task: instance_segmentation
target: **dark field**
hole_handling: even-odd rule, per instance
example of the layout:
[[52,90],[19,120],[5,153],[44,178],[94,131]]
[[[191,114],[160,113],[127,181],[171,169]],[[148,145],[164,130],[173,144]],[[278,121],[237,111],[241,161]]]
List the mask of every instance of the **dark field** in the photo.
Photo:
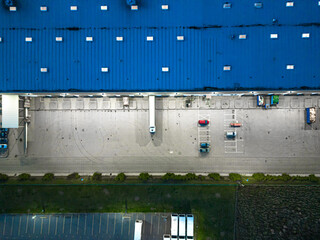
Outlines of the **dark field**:
[[238,201],[236,217],[237,221],[236,226],[236,239],[242,240],[245,239],[285,239],[296,240],[294,239],[316,240],[320,239],[320,187],[316,186],[301,186],[269,187],[265,186],[255,187],[246,186],[238,189]]
[[234,233],[234,213],[235,191],[236,187],[232,186],[203,186],[199,185],[195,186],[173,185],[169,186],[141,185],[132,185],[80,186],[56,186],[4,185],[0,187],[0,211],[3,213],[41,213],[43,209],[47,213],[65,213],[88,212],[140,212],[193,213],[195,216],[195,228],[197,239],[213,240],[214,239],[233,239]]

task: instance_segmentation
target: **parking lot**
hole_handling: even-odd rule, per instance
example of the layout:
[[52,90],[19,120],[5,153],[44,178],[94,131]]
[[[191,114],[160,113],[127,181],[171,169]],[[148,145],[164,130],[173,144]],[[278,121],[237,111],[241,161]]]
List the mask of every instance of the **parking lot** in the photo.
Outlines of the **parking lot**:
[[158,213],[132,213],[128,214],[120,213],[92,213],[88,214],[84,213],[82,214],[54,214],[50,215],[12,214],[4,214],[0,215],[0,239],[6,239],[10,240],[17,239],[109,239],[132,240],[134,235],[135,219],[143,220],[143,224],[142,233],[143,239],[157,239],[157,240],[161,239],[164,233],[169,233],[170,229],[170,214]]
[[[209,99],[193,96],[190,107],[186,107],[186,97],[156,98],[156,122],[157,132],[151,136],[149,132],[148,98],[131,98],[129,107],[123,107],[122,98],[32,98],[30,113],[31,119],[28,135],[28,154],[24,156],[23,147],[22,129],[10,131],[9,157],[1,159],[0,164],[1,171],[12,174],[24,172],[39,174],[50,172],[65,174],[76,172],[87,174],[99,171],[109,175],[120,172],[135,173],[146,172],[155,173],[178,172],[182,173],[193,172],[199,173],[216,172],[223,173],[238,172],[243,174],[255,172],[305,174],[320,173],[320,123],[319,116],[320,96],[280,96],[280,104],[267,110],[257,107],[256,96],[246,97],[230,96],[228,97],[213,97]],[[316,122],[310,126],[305,123],[305,108],[315,106],[318,112]],[[207,153],[199,153],[199,143],[204,141],[211,143],[211,151]],[[238,136],[234,139],[226,139],[226,132],[231,130],[236,131]],[[208,119],[211,123],[205,127],[199,127],[197,123],[199,119]],[[230,127],[230,122],[239,121],[243,126],[235,129]]]

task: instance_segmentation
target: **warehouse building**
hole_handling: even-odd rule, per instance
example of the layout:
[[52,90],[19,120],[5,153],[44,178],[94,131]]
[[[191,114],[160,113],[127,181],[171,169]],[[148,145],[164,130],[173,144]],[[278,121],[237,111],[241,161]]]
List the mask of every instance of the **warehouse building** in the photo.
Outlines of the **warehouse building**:
[[320,17],[320,2],[315,0],[305,1],[258,1],[248,0],[240,2],[236,1],[186,0],[155,0],[127,1],[123,0],[95,1],[66,1],[62,0],[50,1],[31,0],[21,1],[4,1],[0,8],[0,89],[2,93],[9,93],[132,92],[223,91],[264,90],[284,90],[303,89],[318,90],[320,86],[320,33],[319,29]]

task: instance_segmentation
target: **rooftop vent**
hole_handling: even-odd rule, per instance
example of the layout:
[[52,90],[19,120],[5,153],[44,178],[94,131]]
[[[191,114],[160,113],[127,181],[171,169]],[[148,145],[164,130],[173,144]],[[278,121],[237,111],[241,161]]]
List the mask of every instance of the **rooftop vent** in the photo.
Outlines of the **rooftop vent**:
[[153,36],[147,36],[146,40],[149,41],[153,41],[154,40]]
[[254,3],[254,7],[257,8],[262,8],[263,6],[264,5],[260,2],[256,3]]
[[161,6],[162,10],[168,10],[169,6],[168,8],[168,5],[163,5]]
[[93,41],[93,37],[86,37],[86,41],[88,42],[92,42]]
[[162,67],[162,72],[169,72],[169,67]]
[[177,36],[177,40],[180,41],[184,41],[184,36]]
[[63,40],[63,38],[61,37],[56,37],[56,42],[62,42]]
[[310,33],[303,33],[302,36],[302,38],[309,38],[310,37]]
[[26,37],[25,40],[27,42],[32,42],[32,37]]
[[108,10],[108,6],[104,5],[102,6],[101,7],[101,11],[107,11]]
[[240,36],[239,34],[239,39],[246,39],[247,37],[247,35],[245,34],[241,34]]
[[17,11],[17,10],[16,6],[10,6],[9,9],[11,11]]
[[40,68],[40,72],[44,73],[48,72],[48,69],[46,68]]
[[223,71],[231,71],[231,66],[230,65],[226,65],[223,67]]
[[102,67],[101,70],[101,72],[108,72],[108,68],[106,67]]
[[138,10],[138,5],[132,5],[131,8],[131,10]]
[[278,38],[278,34],[270,34],[270,38],[273,39],[277,39]]
[[71,6],[70,9],[72,11],[77,11],[77,6]]
[[293,7],[294,6],[294,2],[290,1],[288,2],[286,2],[286,7]]
[[116,41],[123,41],[123,37],[121,36],[117,36],[116,39]]
[[286,68],[288,70],[293,70],[294,69],[294,65],[287,65]]
[[227,9],[231,8],[231,3],[224,3],[223,8]]

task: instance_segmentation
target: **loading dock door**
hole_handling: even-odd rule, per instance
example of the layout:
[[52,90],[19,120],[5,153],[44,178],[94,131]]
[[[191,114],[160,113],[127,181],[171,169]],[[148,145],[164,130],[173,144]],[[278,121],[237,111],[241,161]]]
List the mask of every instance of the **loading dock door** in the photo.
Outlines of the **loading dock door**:
[[19,96],[17,95],[2,95],[2,128],[18,128],[19,126]]

